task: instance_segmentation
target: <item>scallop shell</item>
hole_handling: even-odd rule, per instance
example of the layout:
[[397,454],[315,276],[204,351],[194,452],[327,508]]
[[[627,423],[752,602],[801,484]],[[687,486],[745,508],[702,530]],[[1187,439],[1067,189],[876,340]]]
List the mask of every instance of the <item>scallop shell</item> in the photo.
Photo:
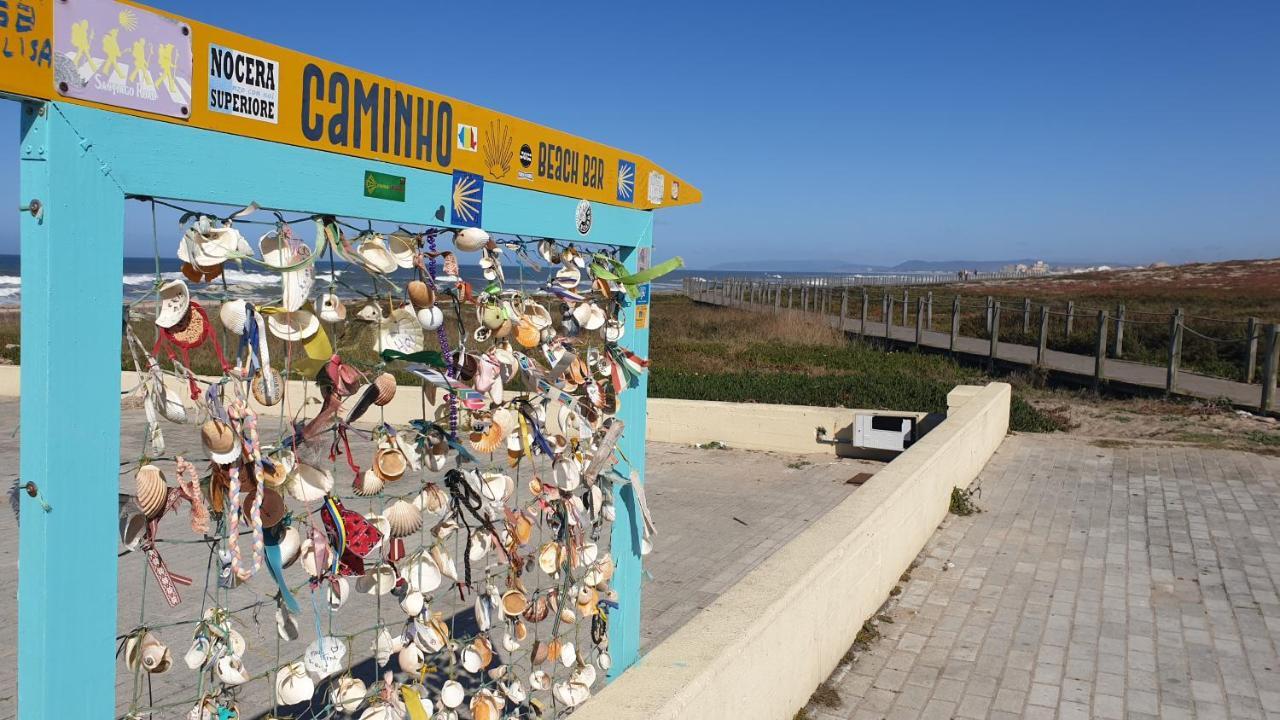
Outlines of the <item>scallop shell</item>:
[[490,453],[494,451],[504,443],[509,430],[496,422],[491,422],[486,430],[482,432],[474,432],[469,434],[468,443],[471,448],[481,453]]
[[143,513],[149,518],[155,518],[163,511],[167,497],[167,487],[165,477],[162,471],[155,465],[148,464],[141,466],[135,476],[136,490],[136,500]]
[[293,705],[301,703],[310,699],[314,692],[314,683],[301,661],[296,661],[281,668],[277,674],[275,683],[277,696],[282,705]]
[[553,577],[557,576],[563,564],[564,554],[563,547],[554,540],[543,545],[540,549],[538,555],[538,564],[541,570],[548,575]]
[[390,373],[382,373],[374,380],[373,385],[377,391],[377,395],[374,401],[375,405],[384,406],[388,404],[394,397],[396,392],[397,386],[395,377]]
[[470,704],[473,720],[498,720],[501,716],[501,712],[498,705],[498,701],[491,690],[485,689],[479,691],[472,699]]
[[383,513],[389,524],[392,537],[399,538],[405,537],[419,531],[423,525],[422,513],[410,503],[403,500],[397,500],[386,508]]
[[247,317],[247,302],[242,299],[226,301],[219,308],[219,318],[223,327],[230,332],[236,335],[241,335],[246,331]]
[[460,706],[465,698],[465,690],[461,684],[453,680],[449,680],[444,683],[441,688],[441,701],[444,706],[450,709]]
[[419,594],[434,591],[441,584],[441,574],[439,569],[429,557],[421,556],[406,565],[403,570],[403,576],[408,584],[411,591]]
[[362,475],[361,482],[354,487],[354,493],[359,496],[366,497],[377,495],[384,488],[384,482],[380,476],[372,470],[366,470]]
[[402,478],[408,468],[408,457],[395,445],[379,449],[375,455],[373,463],[374,472],[387,482],[393,482]]

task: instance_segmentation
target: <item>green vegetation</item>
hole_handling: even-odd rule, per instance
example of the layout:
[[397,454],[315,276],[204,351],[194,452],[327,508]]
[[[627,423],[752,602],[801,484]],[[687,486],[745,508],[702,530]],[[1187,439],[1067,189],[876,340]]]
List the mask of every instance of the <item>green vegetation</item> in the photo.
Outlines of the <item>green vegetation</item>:
[[977,489],[963,489],[958,487],[954,487],[951,494],[949,511],[953,514],[960,516],[969,516],[982,511],[973,501],[973,496],[977,493]]
[[[649,395],[685,399],[903,410],[945,413],[947,393],[958,384],[981,384],[988,378],[941,355],[906,352],[888,353],[845,338],[841,333],[819,324],[748,311],[698,305],[681,296],[661,296],[654,298]],[[1047,432],[1067,429],[1063,418],[1036,409],[1015,393],[1011,410],[1011,428],[1018,431]]]

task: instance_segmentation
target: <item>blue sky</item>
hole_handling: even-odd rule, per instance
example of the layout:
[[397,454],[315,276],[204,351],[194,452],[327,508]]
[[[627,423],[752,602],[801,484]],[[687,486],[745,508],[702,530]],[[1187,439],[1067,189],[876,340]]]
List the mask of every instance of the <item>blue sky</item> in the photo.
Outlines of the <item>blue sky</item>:
[[[1203,260],[1280,255],[1280,2],[947,2],[817,3],[580,2],[485,4],[220,1],[216,3],[159,1],[161,8],[478,103],[646,155],[703,189],[704,204],[658,212],[658,255],[681,254],[693,268],[738,259],[836,259],[881,264],[910,260],[1033,258],[1126,262]],[[17,106],[0,102],[0,149],[12,158],[0,176],[0,204],[16,209]],[[16,252],[16,215],[0,212],[0,252]],[[151,244],[140,213],[130,219],[130,250],[140,253]]]

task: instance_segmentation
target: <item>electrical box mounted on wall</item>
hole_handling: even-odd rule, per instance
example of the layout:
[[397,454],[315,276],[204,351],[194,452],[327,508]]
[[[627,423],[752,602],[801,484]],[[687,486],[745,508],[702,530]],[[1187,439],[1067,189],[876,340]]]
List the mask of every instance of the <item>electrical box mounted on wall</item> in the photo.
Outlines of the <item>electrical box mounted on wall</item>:
[[917,438],[916,418],[912,417],[889,415],[859,414],[855,416],[853,446],[865,448],[895,451],[902,451],[909,447]]

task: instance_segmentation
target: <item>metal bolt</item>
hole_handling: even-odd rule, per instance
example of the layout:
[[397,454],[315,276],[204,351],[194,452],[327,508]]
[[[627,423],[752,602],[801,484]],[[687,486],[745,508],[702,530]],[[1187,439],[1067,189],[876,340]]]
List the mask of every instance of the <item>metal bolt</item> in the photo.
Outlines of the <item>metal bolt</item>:
[[184,106],[183,105],[180,109],[180,113],[184,116],[188,115],[189,111],[188,107]]
[[28,212],[34,217],[38,217],[42,210],[42,204],[40,200],[36,199],[32,199],[27,206],[20,206],[19,211],[22,212]]
[[35,498],[38,494],[38,487],[34,482],[30,481],[24,485],[24,488],[29,497]]
[[59,82],[58,87],[60,92],[65,94],[69,91],[69,87],[68,83],[64,82]]

